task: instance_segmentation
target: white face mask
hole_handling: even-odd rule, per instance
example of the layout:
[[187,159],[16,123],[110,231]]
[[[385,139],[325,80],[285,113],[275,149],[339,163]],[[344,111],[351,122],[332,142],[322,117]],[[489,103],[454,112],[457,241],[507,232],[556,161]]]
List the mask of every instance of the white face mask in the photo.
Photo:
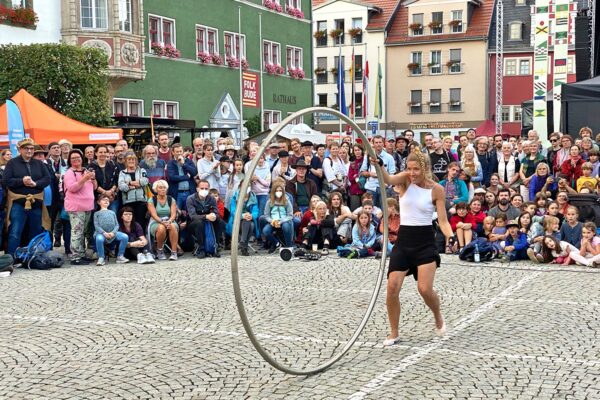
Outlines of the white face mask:
[[277,198],[281,198],[283,195],[283,193],[279,191],[275,193],[275,197]]
[[199,188],[198,193],[201,197],[207,197],[209,192],[208,190],[204,189],[200,189]]
[[220,152],[224,151],[226,146],[224,145],[220,145],[219,144],[218,149]]

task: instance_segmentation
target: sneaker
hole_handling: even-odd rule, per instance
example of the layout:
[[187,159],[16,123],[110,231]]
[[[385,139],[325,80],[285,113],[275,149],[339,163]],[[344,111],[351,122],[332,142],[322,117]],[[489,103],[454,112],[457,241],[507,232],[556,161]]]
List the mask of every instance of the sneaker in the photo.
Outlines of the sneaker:
[[203,259],[207,257],[206,253],[202,250],[195,252],[195,256],[199,259]]
[[82,260],[88,263],[88,264],[93,262],[94,260],[95,262],[95,259],[90,257],[85,256],[80,259]]
[[386,338],[382,343],[384,347],[391,346],[399,343],[400,341],[400,336],[393,338]]
[[539,261],[535,252],[532,248],[528,248],[530,249],[527,249],[527,255],[531,261],[536,262],[534,263],[539,263]]
[[61,247],[61,243],[60,239],[56,240],[55,239],[53,246],[56,248]]
[[150,252],[143,254],[145,260],[144,263],[155,263],[155,261],[154,257]]
[[382,256],[382,252],[378,251],[377,250],[374,254],[375,259],[381,259]]
[[146,258],[144,254],[142,253],[138,253],[137,258],[137,263],[140,264],[144,264],[146,262]]
[[0,271],[0,277],[9,277],[12,273],[14,271],[14,267],[12,265],[8,265]]
[[352,250],[348,255],[346,258],[349,259],[358,258],[358,252],[356,250]]
[[116,262],[118,264],[122,264],[130,262],[128,261],[130,260],[122,255],[118,256],[117,255]]
[[536,253],[536,257],[539,263],[544,263],[545,261],[544,257],[543,256],[543,255],[538,253],[537,255]]
[[169,258],[170,261],[177,261],[178,257],[177,253],[175,252],[171,253],[171,254]]
[[595,268],[600,268],[600,262],[596,261],[593,261],[592,264],[589,265],[590,267]]
[[89,262],[84,260],[83,258],[79,258],[81,259],[77,259],[71,260],[70,265],[89,265]]
[[164,250],[157,250],[157,259],[160,260],[165,260],[167,259],[165,255]]
[[220,252],[218,251],[210,256],[212,256],[212,257],[216,258],[220,258],[221,256]]
[[277,249],[278,245],[277,243],[273,243],[273,245],[272,243],[268,249],[268,254],[273,254]]
[[241,248],[240,252],[242,256],[248,256],[250,255],[247,247],[243,247],[245,248]]
[[103,257],[99,257],[96,263],[97,266],[102,266],[106,265],[105,259]]
[[508,255],[504,254],[500,256],[499,261],[502,263],[509,263],[510,261],[510,257]]

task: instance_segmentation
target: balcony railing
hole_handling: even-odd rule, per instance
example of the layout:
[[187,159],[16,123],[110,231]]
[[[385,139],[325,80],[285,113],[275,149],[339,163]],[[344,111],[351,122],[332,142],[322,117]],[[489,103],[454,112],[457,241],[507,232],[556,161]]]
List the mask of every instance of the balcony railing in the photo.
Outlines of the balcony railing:
[[464,63],[459,62],[451,64],[447,63],[443,65],[435,64],[420,65],[417,67],[408,68],[408,77],[423,76],[457,74],[464,73]]
[[451,113],[464,112],[464,103],[460,101],[457,102],[436,103],[440,105],[432,105],[432,103],[416,103],[419,105],[412,105],[408,104],[408,114],[436,114]]

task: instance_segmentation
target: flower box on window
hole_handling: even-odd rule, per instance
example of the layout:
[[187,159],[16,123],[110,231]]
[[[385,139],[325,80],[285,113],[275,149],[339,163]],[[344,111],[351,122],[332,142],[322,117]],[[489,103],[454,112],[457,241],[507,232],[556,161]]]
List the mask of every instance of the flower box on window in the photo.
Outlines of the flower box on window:
[[123,113],[114,113],[113,116],[116,117],[122,117],[123,115]]
[[461,63],[458,61],[451,60],[446,63],[446,66],[450,68],[456,65],[458,65]]
[[34,27],[38,21],[37,14],[30,8],[23,7],[19,7],[13,8],[0,5],[0,23],[7,22],[12,25],[24,27]]
[[321,67],[314,69],[315,74],[320,75],[326,73],[326,69]]
[[343,33],[342,29],[334,29],[329,32],[329,35],[334,39],[338,38]]
[[436,107],[440,106],[440,103],[438,102],[429,102],[428,105],[432,107]]
[[461,102],[459,101],[451,101],[448,103],[452,106],[457,106],[461,105]]
[[231,68],[239,68],[241,62],[241,68],[245,70],[249,68],[249,64],[245,58],[239,59],[238,58],[229,56],[226,59],[227,66]]
[[418,63],[409,63],[407,66],[407,67],[409,70],[413,70],[419,68],[420,66],[420,64]]
[[213,58],[212,55],[206,52],[199,52],[197,55],[200,62],[204,64],[209,64],[213,62]]
[[224,63],[223,57],[221,55],[217,54],[212,54],[212,60],[213,64],[218,65],[223,65]]
[[452,27],[457,27],[461,25],[462,25],[462,21],[460,20],[452,20],[450,21],[449,21],[448,25]]
[[438,64],[440,63],[435,63],[431,62],[427,64],[428,69],[429,68],[433,68],[441,66]]
[[290,15],[297,18],[302,19],[304,18],[304,13],[298,8],[291,7],[287,7],[286,11],[288,15]]
[[305,78],[305,74],[303,70],[300,68],[289,68],[288,70],[288,74],[294,79],[303,79]]
[[421,103],[419,102],[414,102],[410,101],[406,104],[410,107],[420,107],[421,105]]
[[268,9],[278,12],[282,12],[283,9],[282,6],[275,1],[271,0],[264,0],[263,5]]
[[314,32],[313,37],[318,40],[325,38],[327,34],[327,30],[318,30]]
[[421,23],[413,23],[409,25],[409,29],[414,30],[419,30],[423,27]]
[[269,63],[265,65],[265,69],[268,74],[273,75],[280,75],[284,73],[285,72],[284,68],[281,66],[282,65]]
[[171,45],[166,45],[164,46],[156,42],[151,42],[151,52],[159,56],[170,58],[178,58],[181,56],[180,51]]
[[348,30],[348,34],[353,38],[354,38],[362,34],[362,29],[357,27],[356,28],[352,28]]
[[431,21],[428,25],[429,28],[433,29],[438,28],[442,26],[442,22],[438,21]]
[[332,74],[337,74],[338,72],[338,68],[336,67],[331,68],[330,70]]

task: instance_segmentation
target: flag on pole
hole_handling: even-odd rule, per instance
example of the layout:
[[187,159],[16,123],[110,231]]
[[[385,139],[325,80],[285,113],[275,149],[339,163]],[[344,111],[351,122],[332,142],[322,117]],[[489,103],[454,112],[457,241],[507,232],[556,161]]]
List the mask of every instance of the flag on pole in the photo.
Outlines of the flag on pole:
[[382,115],[382,98],[381,87],[382,75],[381,64],[379,63],[378,62],[377,79],[375,98],[375,105],[374,116],[378,119],[380,119]]
[[17,156],[18,152],[17,143],[22,140],[25,138],[24,126],[20,110],[16,103],[9,99],[6,102],[7,118],[8,140],[10,149],[13,155]]
[[348,115],[348,111],[346,105],[345,93],[345,89],[344,85],[345,79],[344,66],[340,50],[340,55],[338,58],[338,72],[337,79],[338,101],[339,111],[345,115]]
[[355,117],[355,67],[356,69],[355,62],[354,47],[352,47],[352,51],[351,66],[350,70],[351,80],[351,97],[350,114],[350,118],[354,119]]
[[368,89],[369,71],[368,60],[366,60],[365,65],[363,69],[363,110],[364,110],[363,114],[365,118],[365,120],[368,116]]

